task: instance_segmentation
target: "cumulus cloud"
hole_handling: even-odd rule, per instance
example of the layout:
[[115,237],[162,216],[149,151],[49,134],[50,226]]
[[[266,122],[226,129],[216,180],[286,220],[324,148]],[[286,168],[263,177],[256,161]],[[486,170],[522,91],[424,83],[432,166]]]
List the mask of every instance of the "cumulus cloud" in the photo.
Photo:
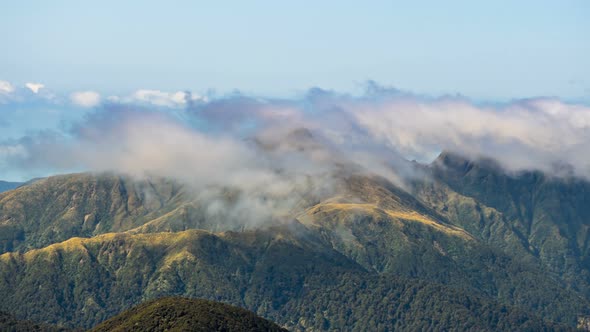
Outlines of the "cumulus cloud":
[[75,105],[83,107],[94,107],[100,103],[100,94],[96,92],[92,91],[82,91],[80,92],[75,92],[70,95],[70,99]]
[[0,94],[9,94],[13,92],[15,90],[13,86],[10,82],[0,80]]
[[40,91],[39,90],[45,87],[44,84],[38,83],[32,83],[28,82],[30,83],[26,83],[25,86],[27,88],[32,92],[36,94]]

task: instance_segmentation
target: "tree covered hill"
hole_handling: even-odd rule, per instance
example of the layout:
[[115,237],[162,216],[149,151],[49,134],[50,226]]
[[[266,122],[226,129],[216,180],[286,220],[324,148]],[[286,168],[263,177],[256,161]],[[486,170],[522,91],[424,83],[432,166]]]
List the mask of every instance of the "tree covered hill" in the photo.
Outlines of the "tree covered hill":
[[[420,280],[370,273],[361,266],[327,247],[318,244],[312,234],[303,232],[295,237],[292,229],[278,229],[269,231],[233,232],[218,234],[195,230],[176,233],[130,234],[107,234],[87,239],[76,238],[23,254],[5,254],[0,257],[0,295],[3,309],[16,310],[18,314],[35,320],[72,326],[90,327],[132,305],[151,298],[172,295],[213,299],[244,307],[291,329],[301,331],[312,329],[321,330],[344,329],[363,330],[403,328],[411,329],[437,326],[451,329],[470,324],[480,330],[507,329],[511,327],[543,329],[553,325],[526,310],[507,306],[471,289],[463,289]],[[563,305],[571,311],[580,305],[563,293],[556,293],[559,299],[554,308],[565,312]],[[525,282],[533,285],[535,280]]]
[[189,299],[177,297],[169,297],[153,300],[136,306],[102,323],[91,330],[91,332],[142,331],[167,331],[171,332],[190,331],[199,332],[220,331],[243,332],[286,332],[287,330],[244,309],[222,303],[198,299]]
[[[562,280],[571,288],[581,293],[586,297],[590,296],[590,182],[584,179],[565,176],[559,177],[533,171],[507,172],[490,160],[471,160],[449,152],[441,154],[431,167],[432,173],[440,188],[457,198],[461,196],[474,202],[465,204],[466,200],[450,199],[443,194],[443,199],[427,199],[457,224],[494,246],[501,246],[531,261],[535,260],[541,262],[546,271]],[[419,195],[423,197],[435,197],[433,190],[430,195]]]

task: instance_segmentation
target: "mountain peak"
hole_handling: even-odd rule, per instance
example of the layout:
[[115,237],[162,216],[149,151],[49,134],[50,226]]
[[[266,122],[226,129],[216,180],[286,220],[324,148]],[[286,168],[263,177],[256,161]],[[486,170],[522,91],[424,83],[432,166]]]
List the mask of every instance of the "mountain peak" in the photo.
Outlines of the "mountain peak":
[[476,156],[470,157],[458,152],[445,150],[440,153],[440,155],[431,163],[431,167],[462,173],[466,173],[475,167],[476,168],[488,171],[497,172],[503,172],[504,169],[499,162],[492,158],[481,156]]

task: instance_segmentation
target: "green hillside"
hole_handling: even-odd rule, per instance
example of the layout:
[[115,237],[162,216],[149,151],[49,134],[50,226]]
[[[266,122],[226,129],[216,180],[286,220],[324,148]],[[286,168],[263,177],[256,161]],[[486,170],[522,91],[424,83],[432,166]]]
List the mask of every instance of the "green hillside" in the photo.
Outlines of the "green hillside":
[[[570,238],[574,229],[586,227],[582,203],[575,203],[568,214],[577,222],[555,216],[547,198],[540,201],[536,211],[547,211],[537,221],[529,234],[521,229],[524,222],[503,205],[471,188],[483,185],[480,181],[464,184],[451,180],[464,178],[438,162],[425,170],[431,178],[417,180],[404,189],[382,178],[346,172],[336,177],[336,192],[300,199],[288,218],[246,229],[222,214],[212,217],[204,212],[207,202],[174,181],[162,179],[135,179],[106,174],[75,174],[46,178],[0,195],[0,238],[4,254],[0,255],[0,309],[31,320],[72,327],[89,328],[139,303],[166,296],[209,299],[239,306],[295,331],[456,329],[497,330],[549,330],[576,326],[580,319],[590,314],[582,256],[575,254]],[[566,266],[552,264],[559,253],[574,263]],[[220,191],[230,201],[233,193]],[[555,226],[558,232],[542,232]]]
[[[548,272],[562,280],[571,288],[582,293],[587,298],[590,294],[590,183],[582,179],[570,177],[554,177],[537,172],[508,173],[489,160],[471,161],[451,153],[443,153],[431,167],[434,177],[446,187],[477,202],[476,209],[487,211],[487,217],[481,214],[478,222],[470,217],[467,210],[456,213],[452,219],[481,238],[497,246],[505,245],[505,249],[516,252],[530,260],[538,260]],[[452,204],[447,204],[447,210],[453,210]]]
[[359,331],[376,328],[413,330],[435,326],[452,329],[468,324],[482,330],[508,329],[512,327],[542,329],[554,326],[525,311],[505,306],[472,292],[418,280],[371,274],[358,265],[335,252],[320,246],[307,233],[295,238],[289,230],[281,230],[215,234],[203,231],[192,231],[133,235],[107,234],[88,239],[75,239],[23,254],[5,254],[0,257],[0,280],[11,280],[0,285],[0,296],[4,299],[3,307],[38,320],[74,326],[90,327],[134,304],[167,295],[206,298],[244,307],[293,330],[330,330],[350,326]]
[[180,186],[174,182],[160,179],[138,180],[106,174],[97,175],[89,174],[73,174],[46,178],[12,191],[0,194],[0,248],[1,252],[14,251],[24,251],[35,248],[40,248],[78,236],[87,237],[110,232],[126,231],[163,215],[182,217],[183,210],[181,206],[185,201]]

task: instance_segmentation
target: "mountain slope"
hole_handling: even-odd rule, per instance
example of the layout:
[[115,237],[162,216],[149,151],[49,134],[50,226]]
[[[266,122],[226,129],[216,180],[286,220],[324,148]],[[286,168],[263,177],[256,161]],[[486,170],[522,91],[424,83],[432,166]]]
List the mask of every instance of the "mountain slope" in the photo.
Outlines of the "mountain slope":
[[492,208],[497,219],[496,225],[503,224],[502,228],[512,238],[510,246],[516,248],[519,241],[522,247],[517,249],[520,254],[539,260],[549,272],[564,280],[572,289],[582,292],[586,297],[590,296],[590,182],[576,178],[562,178],[552,177],[539,172],[522,172],[515,174],[508,173],[495,164],[486,160],[472,161],[451,153],[444,153],[430,166],[435,179],[463,196],[472,198],[482,206]]
[[296,331],[346,329],[364,331],[376,328],[410,330],[429,328],[454,329],[469,326],[486,331],[516,329],[544,330],[558,327],[522,310],[505,306],[471,292],[419,280],[375,275],[318,242],[314,236],[295,224],[289,229],[214,234],[202,231],[188,231],[177,233],[131,234],[107,234],[88,239],[75,239],[23,254],[12,253],[0,256],[0,295],[2,308],[15,310],[31,318],[49,322],[89,327],[136,303],[167,295],[207,298],[244,307]]
[[468,290],[537,312],[547,318],[574,324],[578,315],[584,315],[588,309],[588,302],[574,292],[564,290],[559,279],[547,277],[538,261],[528,261],[483,243],[461,228],[453,225],[447,219],[412,196],[380,178],[353,177],[348,180],[348,196],[344,195],[321,202],[296,218],[335,250],[372,272],[383,275],[394,275],[429,280]]
[[[36,321],[89,327],[131,306],[149,299],[172,295],[206,298],[244,307],[291,328],[301,330],[356,326],[358,330],[374,329],[367,317],[388,328],[409,326],[432,327],[435,323],[426,319],[429,315],[443,321],[449,329],[466,320],[485,329],[499,328],[498,321],[481,321],[480,316],[497,317],[517,313],[527,321],[543,325],[536,315],[553,322],[575,326],[578,317],[588,315],[589,301],[574,289],[566,289],[560,274],[547,275],[545,265],[529,248],[516,227],[504,218],[504,213],[473,198],[459,193],[440,180],[406,191],[383,178],[356,174],[338,175],[333,195],[305,197],[292,210],[292,221],[275,221],[244,230],[240,223],[221,215],[212,218],[204,213],[207,202],[201,201],[174,182],[163,179],[132,179],[106,174],[75,174],[44,179],[0,196],[0,226],[5,251],[13,251],[0,256],[0,307]],[[463,320],[453,323],[441,302],[449,303],[448,294],[467,299],[478,306],[451,301]],[[342,305],[343,293],[359,300],[354,309]],[[411,294],[423,291],[429,296],[416,299]],[[386,312],[395,307],[395,318]],[[403,303],[415,302],[417,310]],[[433,307],[425,303],[436,297]],[[318,307],[316,302],[332,308]],[[359,313],[374,310],[371,315]]]
[[173,297],[169,298],[162,298],[144,303],[128,310],[102,323],[90,332],[143,331],[200,331],[204,332],[213,331],[255,331],[282,332],[286,330],[271,322],[257,316],[253,313],[244,309],[212,301]]
[[39,248],[77,236],[86,237],[111,232],[124,231],[142,225],[147,221],[175,211],[178,212],[173,217],[180,215],[179,207],[185,201],[179,185],[171,181],[159,179],[137,180],[106,174],[97,175],[89,174],[74,174],[45,178],[12,191],[0,194],[0,252],[15,251],[23,251],[35,248]]

